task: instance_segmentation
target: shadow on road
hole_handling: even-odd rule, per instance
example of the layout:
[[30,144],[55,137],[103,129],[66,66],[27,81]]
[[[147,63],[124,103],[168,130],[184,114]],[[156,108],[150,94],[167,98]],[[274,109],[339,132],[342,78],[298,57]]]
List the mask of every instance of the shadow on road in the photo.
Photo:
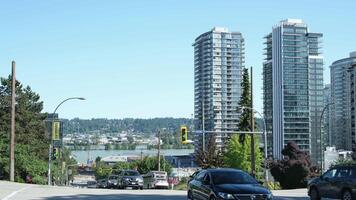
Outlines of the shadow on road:
[[293,197],[287,196],[289,197],[285,196],[274,196],[274,199],[279,200],[309,200],[309,197]]
[[169,195],[149,194],[142,194],[138,195],[132,194],[110,194],[104,195],[84,194],[77,194],[79,195],[61,196],[57,196],[44,198],[42,199],[49,200],[67,200],[71,199],[88,200],[135,200],[143,200],[141,199],[150,200],[161,200],[159,199],[165,200],[169,199],[170,200],[185,200],[186,198],[185,196],[179,195]]

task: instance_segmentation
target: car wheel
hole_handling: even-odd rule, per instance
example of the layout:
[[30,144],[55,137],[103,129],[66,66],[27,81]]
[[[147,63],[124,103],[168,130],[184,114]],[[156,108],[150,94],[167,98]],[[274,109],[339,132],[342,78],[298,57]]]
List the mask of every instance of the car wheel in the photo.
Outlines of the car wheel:
[[191,191],[188,191],[188,199],[190,200],[194,200],[194,199],[193,195]]
[[313,200],[320,200],[321,199],[318,192],[316,188],[312,188],[310,192],[310,199]]
[[212,196],[208,199],[211,200],[215,200],[217,199],[213,196]]
[[342,194],[342,200],[352,200],[352,195],[350,191],[348,190],[344,190]]

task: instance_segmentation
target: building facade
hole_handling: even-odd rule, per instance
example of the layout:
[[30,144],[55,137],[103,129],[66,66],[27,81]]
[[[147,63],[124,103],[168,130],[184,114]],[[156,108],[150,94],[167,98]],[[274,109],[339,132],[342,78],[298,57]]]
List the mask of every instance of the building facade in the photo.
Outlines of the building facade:
[[289,19],[281,21],[278,25],[273,27],[272,32],[265,37],[265,61],[263,64],[263,77],[264,113],[267,125],[268,139],[268,147],[269,155],[276,159],[282,159],[281,151],[289,141],[293,141],[297,143],[301,150],[305,151],[311,154],[312,161],[317,162],[320,158],[320,139],[320,115],[323,108],[323,58],[321,54],[321,43],[322,33],[310,33],[307,26],[302,20],[294,19]]
[[334,62],[332,64],[330,67],[331,83],[331,101],[334,103],[330,110],[331,114],[331,122],[330,126],[331,132],[331,146],[334,146],[338,149],[347,150],[351,150],[355,151],[355,97],[356,87],[355,89],[356,82],[355,78],[356,70],[356,52],[352,52],[348,58],[341,59]]
[[194,72],[195,78],[194,95],[195,131],[195,151],[202,149],[203,136],[202,132],[204,129],[205,135],[204,141],[207,146],[210,137],[214,136],[215,142],[218,148],[223,148],[229,133],[229,132],[236,131],[239,117],[237,109],[241,94],[241,86],[242,74],[245,63],[244,40],[241,33],[237,32],[231,32],[226,28],[215,27],[210,31],[202,34],[195,39],[194,48]]

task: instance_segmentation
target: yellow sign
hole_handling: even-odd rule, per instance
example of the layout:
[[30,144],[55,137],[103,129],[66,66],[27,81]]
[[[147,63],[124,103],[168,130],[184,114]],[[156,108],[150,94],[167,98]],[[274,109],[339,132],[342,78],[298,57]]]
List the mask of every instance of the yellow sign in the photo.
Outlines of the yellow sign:
[[62,162],[62,172],[64,175],[64,171],[66,167],[66,162]]
[[181,126],[181,143],[186,144],[188,141],[188,128],[185,126]]
[[60,140],[60,123],[59,121],[56,121],[52,122],[52,140]]

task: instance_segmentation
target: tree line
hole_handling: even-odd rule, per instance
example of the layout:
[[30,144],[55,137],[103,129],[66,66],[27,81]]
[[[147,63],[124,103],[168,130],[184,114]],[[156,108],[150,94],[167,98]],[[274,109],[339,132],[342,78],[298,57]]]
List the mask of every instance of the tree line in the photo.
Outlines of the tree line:
[[66,119],[62,119],[64,124],[63,128],[64,134],[83,133],[120,133],[124,131],[134,133],[142,133],[146,135],[150,135],[157,134],[158,130],[163,130],[166,132],[175,133],[179,130],[181,125],[187,125],[191,127],[193,122],[192,119],[184,118],[171,118],[167,117],[165,118],[161,118],[141,119],[135,118],[113,119],[99,118],[87,119],[83,119],[75,118],[70,120]]

